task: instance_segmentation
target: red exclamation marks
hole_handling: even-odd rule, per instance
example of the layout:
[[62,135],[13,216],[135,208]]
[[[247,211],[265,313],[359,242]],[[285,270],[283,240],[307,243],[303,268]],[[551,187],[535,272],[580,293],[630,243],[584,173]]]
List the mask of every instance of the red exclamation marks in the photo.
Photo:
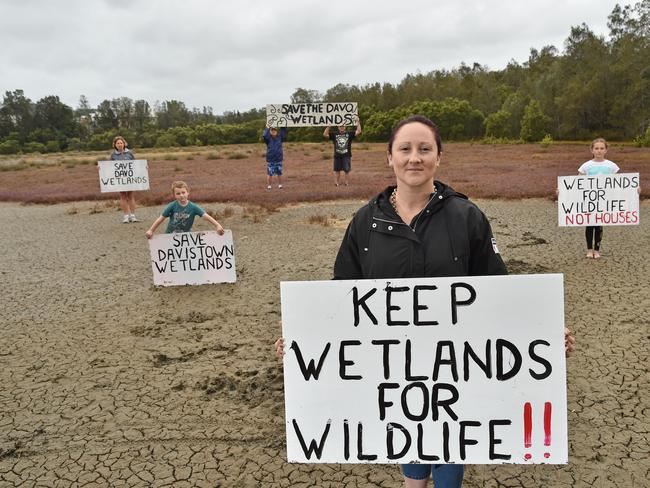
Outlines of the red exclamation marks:
[[[530,402],[526,402],[524,406],[524,447],[529,449],[532,445],[531,439],[532,435],[532,407]],[[530,453],[525,453],[524,457],[527,461],[532,457]]]
[[[530,402],[526,402],[524,405],[524,446],[527,450],[532,447],[532,406]],[[550,402],[544,402],[544,418],[543,422],[544,436],[544,446],[549,447],[551,444],[551,427],[552,405]],[[526,452],[523,459],[530,460],[532,457],[531,453]],[[545,452],[543,457],[549,458],[551,453]]]
[[[551,446],[551,424],[552,406],[550,402],[545,402],[544,407],[544,446]],[[546,458],[550,458],[550,453],[545,451],[544,456]]]

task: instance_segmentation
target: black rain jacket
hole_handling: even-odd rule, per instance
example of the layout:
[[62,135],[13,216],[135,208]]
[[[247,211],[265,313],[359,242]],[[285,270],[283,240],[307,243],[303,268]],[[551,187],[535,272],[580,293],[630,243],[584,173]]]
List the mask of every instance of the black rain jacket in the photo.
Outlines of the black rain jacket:
[[395,186],[389,187],[371,200],[355,214],[347,229],[336,259],[334,270],[334,279],[371,279],[470,276],[508,274],[505,265],[498,251],[488,220],[481,210],[464,195],[456,192],[451,187],[435,180],[436,192],[421,213],[408,225],[401,220],[388,200]]

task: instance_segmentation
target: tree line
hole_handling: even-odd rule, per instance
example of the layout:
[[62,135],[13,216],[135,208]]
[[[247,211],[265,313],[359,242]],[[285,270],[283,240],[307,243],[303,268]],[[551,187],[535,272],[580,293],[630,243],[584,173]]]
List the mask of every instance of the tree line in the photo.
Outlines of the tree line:
[[[324,93],[304,88],[297,88],[291,97],[291,103],[357,101],[364,128],[363,138],[368,141],[386,141],[393,124],[406,115],[420,113],[437,122],[445,140],[479,140],[492,141],[587,140],[598,136],[613,140],[634,140],[640,145],[650,146],[650,0],[642,0],[633,5],[616,5],[608,17],[609,36],[598,36],[585,24],[572,27],[561,52],[554,45],[531,50],[528,60],[522,63],[511,60],[503,70],[493,70],[476,63],[455,68],[408,75],[396,84],[378,82],[364,85],[337,84]],[[264,108],[215,115],[211,107],[189,109],[182,101],[171,100],[153,104],[124,97],[103,101],[93,108],[83,94],[76,109],[61,102],[58,96],[50,95],[33,102],[19,89],[5,92],[0,109],[0,153],[51,152],[70,150],[100,150],[109,147],[115,134],[120,133],[135,147],[193,146],[257,142],[265,122]],[[290,141],[321,141],[322,128],[299,128],[290,131]]]

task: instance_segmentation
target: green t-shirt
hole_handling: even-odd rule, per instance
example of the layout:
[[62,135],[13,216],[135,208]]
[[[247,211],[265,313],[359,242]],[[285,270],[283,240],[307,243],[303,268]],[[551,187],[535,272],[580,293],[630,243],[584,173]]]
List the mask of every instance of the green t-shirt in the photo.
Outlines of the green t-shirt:
[[205,212],[202,208],[190,201],[184,206],[183,206],[176,200],[166,206],[162,213],[163,217],[169,218],[166,233],[190,232],[192,228],[195,216],[202,217]]

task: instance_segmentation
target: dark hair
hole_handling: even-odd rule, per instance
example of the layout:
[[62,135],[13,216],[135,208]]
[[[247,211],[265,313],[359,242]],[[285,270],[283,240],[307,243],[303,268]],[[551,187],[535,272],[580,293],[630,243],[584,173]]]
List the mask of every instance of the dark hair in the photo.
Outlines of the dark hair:
[[436,124],[426,117],[421,115],[412,115],[398,122],[394,127],[390,135],[388,142],[388,153],[392,155],[392,146],[397,132],[404,126],[411,123],[420,123],[425,125],[430,128],[434,136],[437,147],[438,156],[442,151],[442,143],[439,130]]

